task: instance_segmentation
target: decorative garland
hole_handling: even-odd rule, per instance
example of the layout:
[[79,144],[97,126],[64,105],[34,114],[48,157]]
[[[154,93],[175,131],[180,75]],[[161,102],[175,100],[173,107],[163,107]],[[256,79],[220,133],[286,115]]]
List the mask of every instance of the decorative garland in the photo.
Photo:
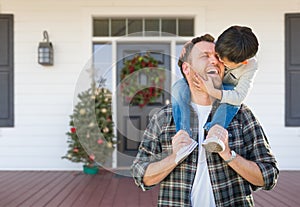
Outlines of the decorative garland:
[[152,57],[146,54],[142,56],[137,55],[132,59],[126,61],[124,66],[121,71],[121,93],[124,98],[125,102],[134,105],[139,105],[141,108],[149,103],[153,103],[157,98],[161,96],[162,90],[164,87],[165,73],[163,68],[158,68],[158,61]]

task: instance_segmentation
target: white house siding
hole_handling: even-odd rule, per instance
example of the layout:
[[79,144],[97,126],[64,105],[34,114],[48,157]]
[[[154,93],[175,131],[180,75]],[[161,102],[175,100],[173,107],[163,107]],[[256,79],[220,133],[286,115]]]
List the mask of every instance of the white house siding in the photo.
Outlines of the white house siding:
[[[253,110],[258,117],[270,140],[273,149],[278,159],[281,169],[300,169],[300,128],[294,127],[288,128],[284,126],[284,13],[300,12],[300,0],[275,1],[271,0],[239,1],[235,0],[219,1],[215,0],[205,1],[179,0],[165,1],[154,0],[147,2],[134,0],[130,1],[122,0],[117,1],[65,0],[26,0],[0,0],[0,13],[14,13],[15,45],[15,128],[0,128],[0,169],[22,170],[27,169],[36,170],[79,169],[80,165],[74,164],[60,158],[67,151],[66,132],[69,128],[69,115],[72,111],[72,104],[75,87],[78,76],[91,54],[91,38],[89,28],[86,24],[91,24],[86,18],[88,10],[95,12],[109,9],[113,13],[119,12],[124,16],[130,9],[130,14],[153,11],[152,14],[172,13],[171,7],[175,10],[174,15],[180,16],[180,11],[199,8],[201,19],[196,27],[197,36],[207,31],[217,37],[223,30],[233,24],[246,25],[251,26],[259,38],[260,48],[258,55],[259,63],[259,71],[252,91],[246,102]],[[37,64],[37,50],[38,42],[42,40],[42,31],[47,29],[55,51],[55,62],[53,67],[43,67]]]

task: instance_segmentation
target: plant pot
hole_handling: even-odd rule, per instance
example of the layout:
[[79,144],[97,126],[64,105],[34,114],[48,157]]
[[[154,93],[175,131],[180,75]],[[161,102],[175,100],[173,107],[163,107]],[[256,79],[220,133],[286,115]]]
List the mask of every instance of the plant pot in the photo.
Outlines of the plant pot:
[[91,175],[95,174],[98,174],[99,168],[96,166],[90,166],[84,165],[83,168],[84,173],[87,174],[93,174]]

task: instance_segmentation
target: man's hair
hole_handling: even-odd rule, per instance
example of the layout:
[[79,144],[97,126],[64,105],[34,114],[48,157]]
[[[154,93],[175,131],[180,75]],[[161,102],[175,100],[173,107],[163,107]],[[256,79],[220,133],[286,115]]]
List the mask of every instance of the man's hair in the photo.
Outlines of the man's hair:
[[202,41],[211,42],[213,43],[215,39],[209,34],[205,34],[205,35],[198,37],[193,38],[192,40],[184,44],[181,54],[178,61],[178,65],[183,76],[185,77],[185,75],[182,70],[182,65],[184,62],[188,62],[189,56],[192,50],[193,46],[197,43]]
[[253,57],[257,53],[259,44],[257,38],[250,28],[249,27],[241,26],[231,26],[222,33],[218,38],[216,42],[215,50],[218,54],[221,59],[226,58],[230,61],[235,63],[239,63],[245,61],[245,60]]

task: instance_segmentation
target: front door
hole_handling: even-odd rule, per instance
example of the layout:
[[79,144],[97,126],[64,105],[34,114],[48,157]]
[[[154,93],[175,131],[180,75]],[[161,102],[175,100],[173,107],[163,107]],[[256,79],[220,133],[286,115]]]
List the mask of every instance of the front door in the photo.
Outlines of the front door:
[[117,95],[117,134],[118,140],[117,167],[129,167],[136,155],[140,140],[147,125],[152,115],[160,108],[170,101],[170,89],[171,79],[170,72],[171,68],[170,63],[170,44],[166,43],[157,43],[147,44],[137,43],[133,44],[121,43],[117,45],[117,84],[119,84],[121,80],[121,71],[124,66],[124,62],[133,58],[134,56],[148,54],[157,60],[160,67],[165,68],[165,80],[163,85],[164,89],[160,96],[153,102],[142,107],[136,104],[128,104],[123,96]]

